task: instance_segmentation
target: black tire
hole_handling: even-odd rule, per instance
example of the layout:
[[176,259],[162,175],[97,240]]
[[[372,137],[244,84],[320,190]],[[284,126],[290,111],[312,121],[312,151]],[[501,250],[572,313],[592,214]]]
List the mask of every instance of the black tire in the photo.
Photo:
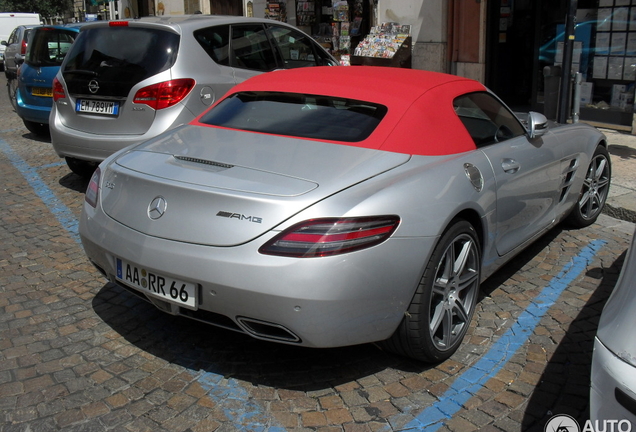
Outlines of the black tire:
[[7,87],[9,100],[14,110],[16,110],[17,103],[16,100],[17,86],[18,84],[17,79],[13,78],[12,79],[8,79],[7,83]]
[[38,136],[45,137],[50,136],[49,124],[40,123],[29,121],[23,119],[23,122],[26,128],[32,133]]
[[479,290],[481,274],[481,252],[478,237],[472,224],[462,219],[457,219],[451,223],[440,239],[426,268],[409,307],[400,325],[390,339],[380,343],[380,346],[397,354],[430,363],[436,363],[448,359],[459,347],[468,329],[474,313]]
[[598,146],[591,160],[586,172],[582,188],[577,199],[576,204],[566,219],[566,223],[576,228],[582,228],[593,224],[601,213],[605,205],[608,196],[611,179],[611,163],[609,154],[606,148],[602,146]]
[[90,178],[98,165],[96,162],[91,162],[69,157],[66,157],[65,159],[68,166],[72,172],[82,177],[86,178]]

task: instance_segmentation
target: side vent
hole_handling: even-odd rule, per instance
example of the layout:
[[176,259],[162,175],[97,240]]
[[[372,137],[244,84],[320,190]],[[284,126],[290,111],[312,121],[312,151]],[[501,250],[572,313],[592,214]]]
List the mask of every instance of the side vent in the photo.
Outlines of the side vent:
[[563,202],[567,196],[571,186],[577,169],[579,165],[578,159],[572,159],[567,166],[567,167],[562,175],[562,181],[560,197],[559,202]]

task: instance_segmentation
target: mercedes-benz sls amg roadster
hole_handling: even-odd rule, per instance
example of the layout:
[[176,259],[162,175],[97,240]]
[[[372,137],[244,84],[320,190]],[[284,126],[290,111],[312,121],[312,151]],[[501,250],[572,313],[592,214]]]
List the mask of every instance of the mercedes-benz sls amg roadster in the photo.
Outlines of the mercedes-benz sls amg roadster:
[[461,344],[475,309],[481,282],[549,229],[564,221],[580,228],[592,224],[601,212],[610,188],[611,169],[605,136],[588,124],[554,124],[538,113],[516,114],[481,83],[457,76],[407,69],[358,66],[352,67],[319,67],[271,72],[245,81],[190,123],[112,155],[98,167],[88,185],[80,225],[81,239],[90,261],[111,281],[146,299],[165,312],[247,333],[255,338],[310,347],[333,347],[375,342],[392,352],[427,362],[438,362],[451,356]]

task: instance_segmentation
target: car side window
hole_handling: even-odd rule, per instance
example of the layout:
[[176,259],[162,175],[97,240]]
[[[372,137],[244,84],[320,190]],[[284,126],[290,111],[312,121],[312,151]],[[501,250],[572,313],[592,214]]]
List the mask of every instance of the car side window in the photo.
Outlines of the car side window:
[[313,43],[303,34],[295,30],[280,26],[273,25],[268,28],[278,47],[286,69],[322,65],[326,64],[325,59],[318,57]]
[[267,36],[264,26],[260,24],[250,25],[232,25],[231,52],[231,66],[241,68],[262,71],[271,71],[278,67],[275,54],[271,44]]
[[524,135],[526,132],[519,120],[505,106],[489,93],[485,92],[478,92],[460,96],[454,100],[454,108],[456,113],[466,128],[468,132],[474,141],[476,146],[480,147]]
[[218,26],[201,29],[194,32],[194,37],[210,57],[218,64],[226,66],[230,66],[230,59],[229,55],[230,45],[230,31],[229,26],[225,25],[226,26]]
[[13,44],[17,42],[17,29],[18,28],[14,29],[10,35],[8,40],[7,43],[9,44]]

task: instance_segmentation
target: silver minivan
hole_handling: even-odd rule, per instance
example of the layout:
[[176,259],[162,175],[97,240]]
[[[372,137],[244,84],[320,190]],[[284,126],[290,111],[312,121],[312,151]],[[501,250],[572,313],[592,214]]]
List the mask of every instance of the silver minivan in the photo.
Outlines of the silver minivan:
[[53,106],[49,120],[52,144],[57,154],[65,158],[70,169],[78,175],[89,176],[100,161],[122,148],[150,139],[171,128],[191,121],[237,83],[257,74],[278,69],[328,65],[336,65],[337,61],[322,47],[307,35],[292,26],[274,20],[228,16],[211,16],[198,14],[178,17],[148,17],[132,20],[100,22],[84,26],[67,55],[53,83]]

